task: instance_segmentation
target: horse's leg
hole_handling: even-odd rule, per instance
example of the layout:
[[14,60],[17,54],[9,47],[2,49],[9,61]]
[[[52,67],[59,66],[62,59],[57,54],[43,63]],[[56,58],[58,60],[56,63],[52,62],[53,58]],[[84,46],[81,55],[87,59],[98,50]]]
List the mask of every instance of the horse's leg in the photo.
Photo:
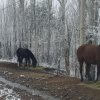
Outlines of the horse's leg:
[[17,62],[18,67],[20,67],[22,62],[22,60],[20,56],[19,56],[17,60],[18,64]]
[[20,64],[18,58],[17,61],[17,65],[19,68]]
[[100,64],[98,65],[97,66],[97,76],[96,80],[97,82],[100,74]]
[[19,63],[18,61],[18,67],[22,66],[21,65],[20,61]]
[[83,62],[79,62],[80,66],[80,72],[81,78],[81,82],[83,82],[83,77],[82,73],[83,67]]
[[30,58],[28,58],[28,64],[30,68]]
[[90,74],[90,70],[91,64],[86,64],[86,78],[88,75],[88,80],[91,81],[92,79]]
[[25,60],[25,66],[27,66],[28,59],[26,57]]

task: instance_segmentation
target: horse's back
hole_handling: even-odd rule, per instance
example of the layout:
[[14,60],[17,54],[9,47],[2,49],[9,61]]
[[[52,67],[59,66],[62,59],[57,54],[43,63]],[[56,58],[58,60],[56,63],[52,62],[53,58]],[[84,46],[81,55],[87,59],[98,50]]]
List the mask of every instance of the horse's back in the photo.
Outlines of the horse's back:
[[92,64],[96,64],[96,60],[97,50],[97,46],[95,45],[86,44],[81,46],[80,46],[77,51],[77,53],[78,61],[81,62],[81,61],[84,62]]
[[26,51],[27,56],[31,57],[34,56],[33,54],[29,49],[25,48],[25,53]]

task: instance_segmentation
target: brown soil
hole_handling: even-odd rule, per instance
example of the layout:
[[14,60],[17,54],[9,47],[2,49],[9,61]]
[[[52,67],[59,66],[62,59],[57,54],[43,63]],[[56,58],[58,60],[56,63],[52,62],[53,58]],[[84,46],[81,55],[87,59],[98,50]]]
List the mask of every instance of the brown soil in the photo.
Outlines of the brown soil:
[[[81,83],[79,79],[66,76],[59,76],[51,74],[48,73],[48,71],[33,69],[28,69],[18,68],[16,64],[6,63],[1,63],[0,66],[0,76],[2,76],[11,81],[22,84],[30,88],[37,89],[40,91],[45,91],[46,93],[58,98],[61,100],[100,100],[100,90],[98,89],[91,88],[85,85],[84,84],[86,83]],[[23,99],[24,100],[31,100],[30,98],[34,98],[34,100],[43,100],[43,98],[41,96],[37,95],[33,97],[30,96],[32,95],[29,95],[29,98],[27,94],[26,97],[24,91],[20,91],[20,92],[17,90],[20,94]]]

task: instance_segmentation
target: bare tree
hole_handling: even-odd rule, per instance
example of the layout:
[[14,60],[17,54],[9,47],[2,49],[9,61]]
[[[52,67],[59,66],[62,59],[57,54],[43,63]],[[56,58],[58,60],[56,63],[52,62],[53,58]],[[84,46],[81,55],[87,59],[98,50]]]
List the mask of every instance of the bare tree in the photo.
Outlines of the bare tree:
[[24,46],[25,38],[25,31],[24,33],[25,27],[25,22],[24,9],[24,4],[25,0],[19,0],[20,2],[20,15],[21,27],[21,34],[20,32],[21,36],[21,46],[23,47]]
[[86,19],[85,13],[86,15],[85,11],[86,7],[86,0],[79,0],[79,4],[80,12],[80,30],[79,28],[80,32],[80,45],[84,43],[85,39],[84,41],[85,37],[85,33],[86,27],[85,25]]
[[16,4],[15,0],[13,0],[13,32],[14,36],[13,34],[14,45],[14,49],[13,47],[14,55],[17,48],[17,42],[16,44],[17,40],[17,36],[15,35],[17,35],[16,26],[17,23],[16,18]]
[[50,51],[49,53],[50,49],[50,45],[51,35],[51,27],[50,29],[51,25],[51,14],[52,4],[52,0],[48,0],[47,2],[48,6],[48,40],[47,38],[48,42],[47,53],[47,62],[49,62],[50,56]]
[[68,75],[69,73],[69,67],[68,69],[69,63],[69,58],[68,60],[69,56],[69,52],[67,51],[69,51],[68,42],[68,38],[67,34],[68,36],[66,29],[67,28],[66,25],[66,18],[65,20],[66,16],[65,18],[65,12],[67,1],[68,0],[58,0],[60,4],[61,8],[62,18],[61,16],[62,24],[62,30],[64,38],[63,37],[64,41],[64,48],[63,46],[64,50],[65,62],[65,68],[67,72]]

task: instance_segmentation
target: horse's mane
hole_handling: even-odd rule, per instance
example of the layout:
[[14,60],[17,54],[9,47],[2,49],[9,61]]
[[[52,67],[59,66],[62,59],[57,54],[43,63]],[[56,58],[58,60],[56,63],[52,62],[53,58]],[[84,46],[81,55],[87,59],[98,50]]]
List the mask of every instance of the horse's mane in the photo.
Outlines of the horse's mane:
[[35,57],[32,52],[28,49],[26,48],[25,50],[27,51],[31,59],[36,61],[37,62]]

